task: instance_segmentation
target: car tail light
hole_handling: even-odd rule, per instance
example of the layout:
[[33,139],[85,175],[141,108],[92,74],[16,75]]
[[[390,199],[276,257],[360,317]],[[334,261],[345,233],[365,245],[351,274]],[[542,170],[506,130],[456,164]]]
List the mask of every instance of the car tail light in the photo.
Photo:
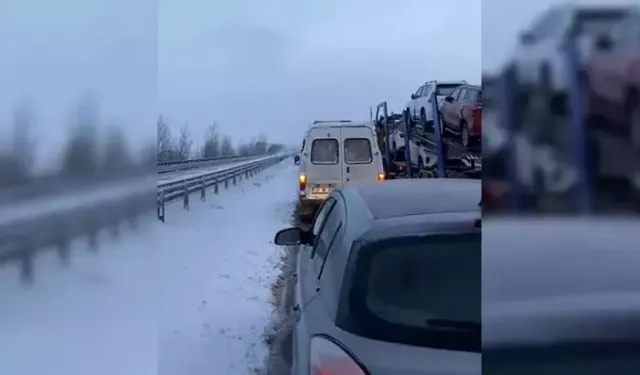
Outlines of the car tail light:
[[480,134],[482,129],[482,106],[478,106],[472,110],[472,118],[473,122],[472,126],[474,131],[474,133]]
[[380,182],[385,180],[385,173],[378,173],[377,177]]
[[299,177],[299,187],[300,191],[302,191],[306,190],[307,180],[307,179],[305,174],[300,174]]
[[366,373],[360,365],[347,353],[340,347],[329,339],[322,337],[315,337],[311,339],[310,350],[310,375],[366,375]]

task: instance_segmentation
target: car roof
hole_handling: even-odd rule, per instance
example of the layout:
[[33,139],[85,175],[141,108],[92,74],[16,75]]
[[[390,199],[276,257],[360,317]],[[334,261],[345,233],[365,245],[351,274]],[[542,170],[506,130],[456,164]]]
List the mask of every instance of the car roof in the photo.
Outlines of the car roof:
[[351,240],[365,239],[372,240],[416,234],[477,231],[475,220],[480,218],[481,180],[446,178],[448,179],[400,179],[362,186],[349,187],[339,190],[347,205],[346,215]]
[[356,187],[351,190],[351,194],[359,196],[367,210],[372,220],[386,219],[403,216],[478,211],[481,197],[481,180],[447,178],[447,179],[401,179],[391,180],[380,183]]
[[[637,235],[640,231],[640,226],[635,220],[615,219],[532,219],[509,218],[484,220],[482,229],[483,319],[491,335],[483,336],[486,344],[499,345],[508,342],[532,342],[604,338],[619,339],[630,333],[629,327],[640,327],[640,255],[637,244]],[[623,331],[610,329],[612,322],[625,327]],[[634,334],[640,334],[637,328]]]

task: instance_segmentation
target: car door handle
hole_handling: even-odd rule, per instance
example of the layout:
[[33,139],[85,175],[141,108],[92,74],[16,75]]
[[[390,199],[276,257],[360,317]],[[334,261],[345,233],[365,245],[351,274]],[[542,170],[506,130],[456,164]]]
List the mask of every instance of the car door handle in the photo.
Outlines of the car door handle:
[[350,168],[348,165],[346,168],[346,173],[350,173]]

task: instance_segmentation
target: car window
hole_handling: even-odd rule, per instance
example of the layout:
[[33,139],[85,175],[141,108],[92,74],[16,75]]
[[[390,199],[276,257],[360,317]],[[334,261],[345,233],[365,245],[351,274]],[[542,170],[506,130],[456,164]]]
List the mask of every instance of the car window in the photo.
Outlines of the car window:
[[416,92],[415,95],[416,97],[420,97],[422,92],[423,92],[424,88],[424,86],[420,86]]
[[371,144],[369,139],[363,138],[348,138],[344,140],[345,158],[345,162],[348,164],[367,164],[372,162],[372,153]]
[[329,251],[333,244],[333,243],[342,224],[342,215],[343,211],[338,203],[331,211],[327,218],[314,247],[313,251],[314,267],[317,275],[319,278]]
[[380,340],[437,348],[477,352],[481,350],[481,236],[479,232],[466,234],[414,236],[382,240],[368,245],[358,252],[358,258],[355,262],[354,286],[350,291],[353,311],[362,322],[360,334]]
[[453,98],[455,100],[453,101],[458,100],[459,96],[460,96],[461,88],[456,88],[449,96]]
[[321,138],[317,139],[314,139],[311,146],[311,162],[314,164],[337,164],[339,160],[339,144],[337,139],[331,138]]
[[422,91],[421,97],[426,97],[430,98],[432,90],[433,85],[425,85],[424,88],[423,93]]
[[474,89],[468,89],[465,94],[465,96],[464,100],[471,101],[477,101],[479,98],[479,91]]
[[335,198],[329,197],[323,204],[319,209],[315,216],[313,224],[312,231],[313,236],[317,238],[317,237],[321,230],[325,220],[326,220],[327,216],[335,204],[336,202]]
[[303,139],[301,150],[300,152],[302,153],[304,150],[306,142],[306,139]]

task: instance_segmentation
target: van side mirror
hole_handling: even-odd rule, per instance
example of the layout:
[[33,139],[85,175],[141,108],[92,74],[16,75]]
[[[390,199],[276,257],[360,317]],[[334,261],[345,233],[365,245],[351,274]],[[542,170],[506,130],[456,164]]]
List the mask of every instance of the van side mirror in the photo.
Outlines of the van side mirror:
[[454,98],[450,96],[446,96],[444,100],[449,103],[453,103],[454,102]]
[[300,156],[299,154],[294,156],[294,163],[295,165],[299,165],[301,160]]
[[529,32],[525,32],[521,34],[519,39],[521,45],[530,45],[534,43],[535,43],[536,39],[533,33]]
[[613,47],[613,41],[608,35],[602,34],[596,38],[595,43],[595,48],[601,51],[607,51],[612,49]]
[[289,228],[278,231],[275,236],[274,241],[275,244],[281,246],[291,246],[300,245],[303,241],[303,233],[301,229],[296,227],[292,227],[294,228]]
[[413,100],[415,100],[417,98],[416,94],[411,94],[410,98]]

